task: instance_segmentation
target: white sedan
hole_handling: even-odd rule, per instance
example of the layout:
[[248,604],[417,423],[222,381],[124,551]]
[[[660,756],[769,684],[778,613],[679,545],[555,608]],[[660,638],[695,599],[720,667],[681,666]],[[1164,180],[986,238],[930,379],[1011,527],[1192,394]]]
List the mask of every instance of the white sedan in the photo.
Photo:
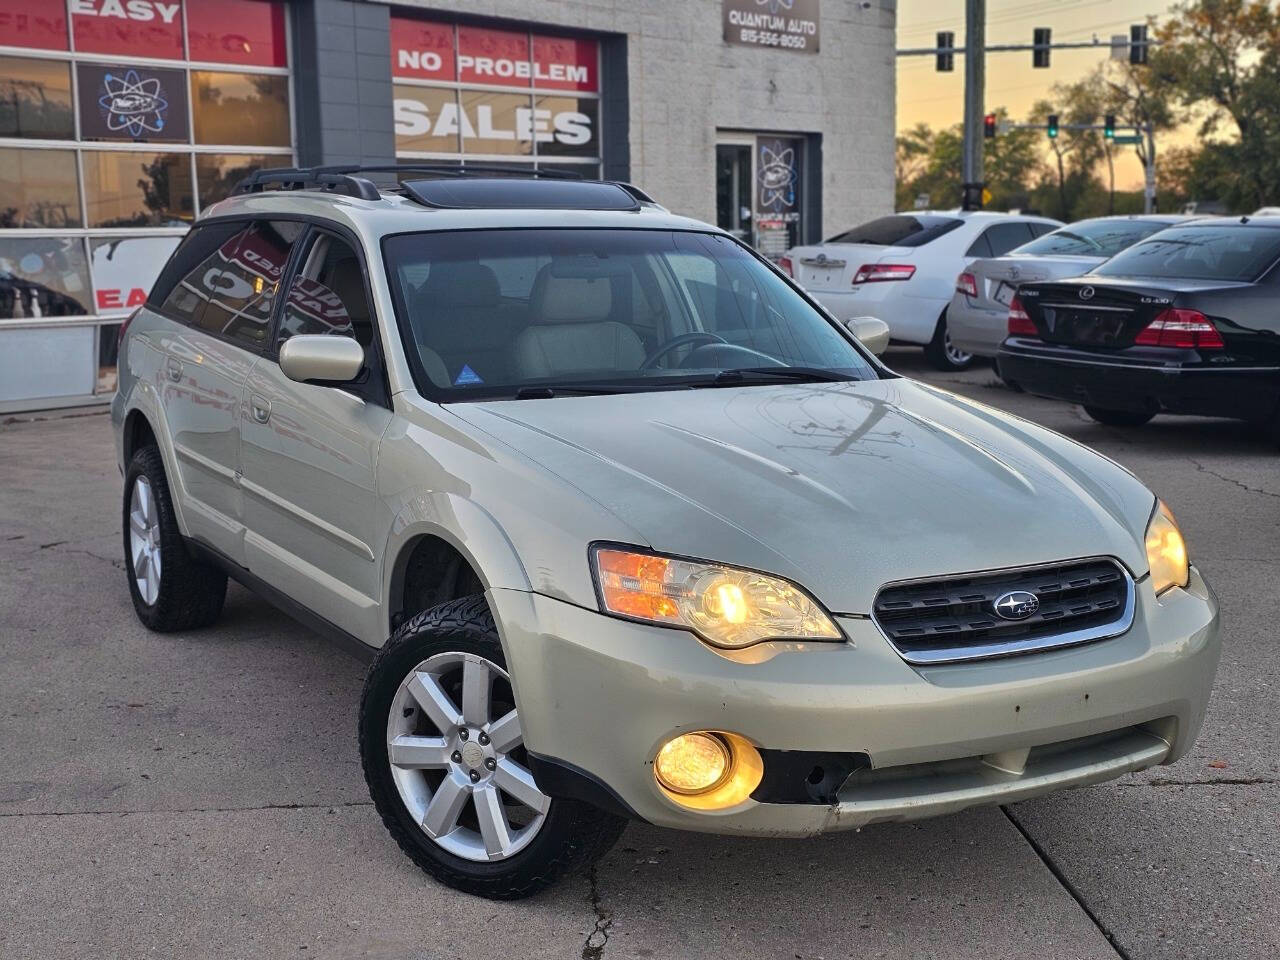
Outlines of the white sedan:
[[922,344],[931,363],[941,370],[964,369],[974,358],[951,343],[945,315],[953,294],[957,275],[975,259],[999,256],[1062,225],[1058,221],[1042,217],[983,212],[921,211],[882,217],[835,236],[822,244],[793,247],[779,264],[842,322],[863,315],[878,318],[888,324],[893,341]]

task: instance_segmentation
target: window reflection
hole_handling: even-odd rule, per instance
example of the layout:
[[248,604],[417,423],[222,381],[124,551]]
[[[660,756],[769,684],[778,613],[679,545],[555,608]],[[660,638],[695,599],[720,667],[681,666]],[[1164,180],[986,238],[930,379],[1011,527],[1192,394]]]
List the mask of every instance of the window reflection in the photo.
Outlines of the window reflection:
[[0,148],[0,228],[26,227],[65,228],[82,226],[75,156],[72,150],[45,150],[10,148]]
[[90,227],[179,226],[190,221],[193,215],[193,195],[189,154],[124,151],[85,151],[82,161]]
[[191,71],[191,94],[196,144],[211,144],[270,146],[289,146],[288,78],[284,76],[205,71]]
[[85,255],[83,241],[79,238],[55,237],[0,237],[0,319],[85,315],[91,312],[88,266]]
[[0,136],[7,137],[49,139],[69,139],[75,136],[69,66],[64,62],[30,58],[0,57]]
[[396,84],[393,95],[396,151],[424,151],[457,153],[460,149],[461,118],[458,113],[457,94],[451,90]]
[[181,238],[169,236],[156,237],[113,236],[92,239],[90,243],[90,260],[97,312],[101,314],[125,313],[144,303],[160,271],[178,245]]
[[460,93],[462,105],[462,115],[468,122],[463,128],[463,151],[469,154],[508,154],[531,155],[536,126],[529,95],[494,93],[463,89]]
[[288,155],[236,154],[196,154],[197,187],[201,210],[205,211],[213,204],[228,197],[239,182],[259,169],[275,167],[287,167],[292,165],[292,159]]

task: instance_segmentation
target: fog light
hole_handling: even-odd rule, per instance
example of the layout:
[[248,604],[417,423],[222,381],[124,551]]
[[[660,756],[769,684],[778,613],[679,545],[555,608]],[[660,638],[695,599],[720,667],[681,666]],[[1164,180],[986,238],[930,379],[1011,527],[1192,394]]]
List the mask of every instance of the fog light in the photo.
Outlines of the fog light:
[[666,743],[659,751],[655,759],[655,773],[660,784],[673,792],[686,795],[706,793],[723,783],[731,771],[732,759],[727,744],[718,736],[712,733],[698,732],[679,736]]

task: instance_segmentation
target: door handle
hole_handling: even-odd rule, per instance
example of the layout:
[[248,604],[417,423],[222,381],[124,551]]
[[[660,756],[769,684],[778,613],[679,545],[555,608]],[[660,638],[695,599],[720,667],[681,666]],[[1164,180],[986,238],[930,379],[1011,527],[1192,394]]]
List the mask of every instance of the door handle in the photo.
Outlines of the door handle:
[[269,400],[257,394],[253,394],[250,398],[250,404],[251,414],[254,421],[260,424],[266,424],[269,420],[271,412],[271,404]]
[[166,359],[166,370],[168,378],[174,382],[179,382],[183,374],[183,366],[182,362],[171,356]]

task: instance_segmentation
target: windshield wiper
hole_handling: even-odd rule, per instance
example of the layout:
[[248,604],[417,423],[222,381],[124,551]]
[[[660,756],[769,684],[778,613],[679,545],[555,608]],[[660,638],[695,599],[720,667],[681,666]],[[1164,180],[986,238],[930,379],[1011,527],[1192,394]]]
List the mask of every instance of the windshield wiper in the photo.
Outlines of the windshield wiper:
[[848,374],[817,367],[801,366],[763,366],[726,369],[716,374],[711,383],[715,386],[732,386],[778,380],[800,382],[845,382],[858,379]]
[[574,383],[567,384],[527,385],[519,388],[514,395],[516,400],[535,399],[544,399],[568,395],[602,395],[627,393],[658,389],[658,384],[637,384],[631,385]]

